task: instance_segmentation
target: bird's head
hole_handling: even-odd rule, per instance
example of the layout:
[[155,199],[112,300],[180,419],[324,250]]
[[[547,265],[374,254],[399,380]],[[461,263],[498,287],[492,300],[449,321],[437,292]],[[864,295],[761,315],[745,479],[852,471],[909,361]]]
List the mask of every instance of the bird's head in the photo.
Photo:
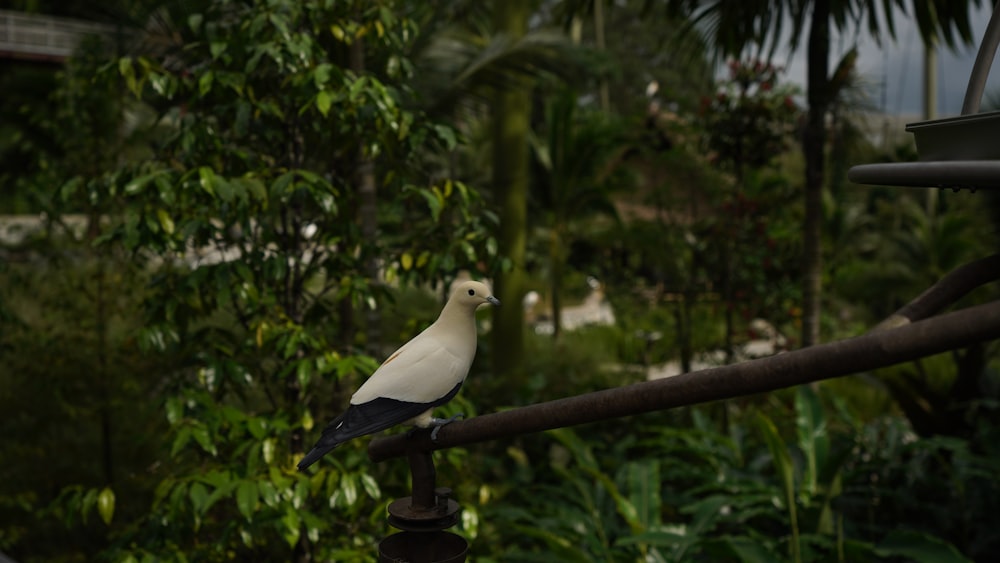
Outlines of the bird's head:
[[474,309],[483,304],[489,303],[495,306],[499,306],[500,302],[497,298],[493,296],[489,287],[482,282],[474,281],[467,281],[458,285],[453,292],[449,301],[469,307]]

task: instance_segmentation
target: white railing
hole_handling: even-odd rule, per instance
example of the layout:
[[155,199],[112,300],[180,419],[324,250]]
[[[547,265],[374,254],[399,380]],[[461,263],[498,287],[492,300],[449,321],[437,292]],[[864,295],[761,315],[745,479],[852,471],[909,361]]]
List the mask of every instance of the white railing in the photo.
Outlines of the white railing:
[[16,56],[36,57],[61,59],[71,55],[81,39],[86,35],[95,34],[103,35],[112,33],[114,29],[112,26],[66,18],[29,14],[4,10],[0,10],[0,53]]

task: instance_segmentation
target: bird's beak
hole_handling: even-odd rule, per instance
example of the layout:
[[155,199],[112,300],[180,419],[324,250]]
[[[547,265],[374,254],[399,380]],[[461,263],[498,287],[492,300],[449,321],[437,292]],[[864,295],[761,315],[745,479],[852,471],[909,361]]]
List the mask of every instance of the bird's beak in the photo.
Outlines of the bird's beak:
[[491,295],[486,298],[489,303],[495,306],[500,306],[501,302],[495,297]]

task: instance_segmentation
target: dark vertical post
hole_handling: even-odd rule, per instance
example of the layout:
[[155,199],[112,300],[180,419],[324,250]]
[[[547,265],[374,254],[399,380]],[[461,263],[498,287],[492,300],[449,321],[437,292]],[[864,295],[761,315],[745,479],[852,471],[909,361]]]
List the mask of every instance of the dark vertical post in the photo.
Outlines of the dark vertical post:
[[447,562],[460,562],[465,561],[469,543],[462,537],[444,530],[457,524],[461,509],[457,502],[451,499],[451,489],[436,487],[436,471],[430,451],[410,450],[407,455],[411,471],[412,495],[392,502],[388,508],[388,523],[404,531],[384,538],[379,545],[379,560],[384,562],[403,561],[414,563]]
[[411,452],[408,457],[411,472],[412,488],[412,508],[416,510],[433,510],[436,505],[436,499],[434,492],[436,481],[436,471],[430,452]]

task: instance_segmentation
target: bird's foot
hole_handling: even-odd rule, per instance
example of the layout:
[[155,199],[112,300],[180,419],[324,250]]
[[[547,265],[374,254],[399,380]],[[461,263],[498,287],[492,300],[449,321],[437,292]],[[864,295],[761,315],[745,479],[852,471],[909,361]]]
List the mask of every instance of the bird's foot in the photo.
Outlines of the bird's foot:
[[437,441],[437,435],[441,427],[464,417],[464,413],[458,413],[446,419],[436,418],[431,418],[431,425],[434,426],[430,436],[433,443]]

